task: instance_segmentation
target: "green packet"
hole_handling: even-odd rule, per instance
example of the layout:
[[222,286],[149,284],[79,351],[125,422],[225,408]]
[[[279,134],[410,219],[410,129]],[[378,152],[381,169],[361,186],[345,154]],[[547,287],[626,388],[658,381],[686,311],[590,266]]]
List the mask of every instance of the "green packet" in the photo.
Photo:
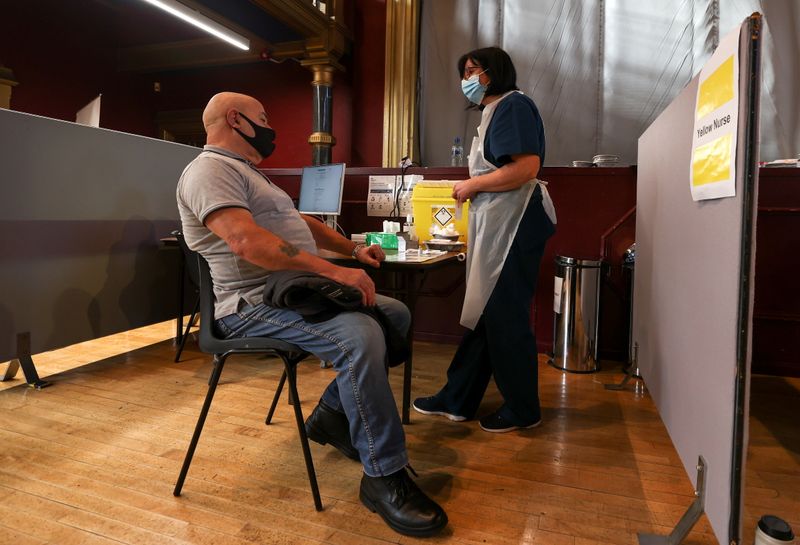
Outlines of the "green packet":
[[398,249],[398,236],[394,233],[370,232],[366,234],[366,245],[378,244],[381,248],[386,249],[394,250]]

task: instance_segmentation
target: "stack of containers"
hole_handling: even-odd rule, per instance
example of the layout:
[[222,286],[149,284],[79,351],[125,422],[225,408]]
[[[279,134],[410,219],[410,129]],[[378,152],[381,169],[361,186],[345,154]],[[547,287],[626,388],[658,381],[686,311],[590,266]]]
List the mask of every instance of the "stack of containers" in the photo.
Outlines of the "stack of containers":
[[618,166],[619,160],[619,156],[615,155],[607,154],[598,154],[593,157],[593,162],[595,166],[602,167],[613,167]]

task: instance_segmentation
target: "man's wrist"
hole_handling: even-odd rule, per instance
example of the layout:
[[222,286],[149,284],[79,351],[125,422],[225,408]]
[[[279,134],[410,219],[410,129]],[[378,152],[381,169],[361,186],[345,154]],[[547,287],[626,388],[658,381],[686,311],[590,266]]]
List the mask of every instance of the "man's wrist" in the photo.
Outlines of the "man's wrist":
[[365,247],[365,244],[361,243],[356,243],[352,250],[351,255],[354,259],[357,259],[358,254],[359,250]]

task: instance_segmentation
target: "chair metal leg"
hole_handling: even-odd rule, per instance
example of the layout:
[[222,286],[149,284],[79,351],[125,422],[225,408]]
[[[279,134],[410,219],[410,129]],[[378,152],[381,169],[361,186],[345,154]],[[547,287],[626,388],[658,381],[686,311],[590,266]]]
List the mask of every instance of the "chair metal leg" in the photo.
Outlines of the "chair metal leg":
[[284,370],[279,381],[274,397],[267,416],[265,420],[265,424],[268,425],[270,424],[273,416],[285,383],[287,375],[285,370]]
[[180,496],[183,484],[187,474],[201,433],[223,368],[227,356],[214,355],[214,364],[210,378],[208,391],[202,408],[182,467],[175,487],[173,493],[174,496]]
[[316,510],[321,512],[323,508],[319,492],[318,485],[314,468],[302,413],[297,392],[296,383],[296,365],[284,357],[284,362],[289,383],[290,391],[295,402],[293,406],[307,471]]
[[188,336],[192,327],[194,326],[199,309],[200,300],[198,295],[197,301],[195,303],[193,311],[187,324],[185,332],[181,336],[180,342],[176,351],[174,362],[179,362],[181,354],[184,348]]

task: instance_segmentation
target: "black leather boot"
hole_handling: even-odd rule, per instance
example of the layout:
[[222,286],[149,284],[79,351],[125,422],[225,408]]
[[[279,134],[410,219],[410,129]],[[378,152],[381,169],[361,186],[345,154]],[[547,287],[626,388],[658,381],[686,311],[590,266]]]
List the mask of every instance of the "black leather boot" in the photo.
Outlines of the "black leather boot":
[[358,451],[353,447],[349,430],[349,424],[346,415],[332,409],[320,401],[305,423],[306,432],[309,439],[323,445],[329,443],[336,448],[349,459],[360,461]]
[[360,499],[365,506],[373,512],[377,512],[392,529],[404,535],[423,537],[435,535],[447,525],[448,519],[443,509],[423,492],[411,479],[405,469],[401,470],[388,476],[374,477],[363,475],[360,487]]

